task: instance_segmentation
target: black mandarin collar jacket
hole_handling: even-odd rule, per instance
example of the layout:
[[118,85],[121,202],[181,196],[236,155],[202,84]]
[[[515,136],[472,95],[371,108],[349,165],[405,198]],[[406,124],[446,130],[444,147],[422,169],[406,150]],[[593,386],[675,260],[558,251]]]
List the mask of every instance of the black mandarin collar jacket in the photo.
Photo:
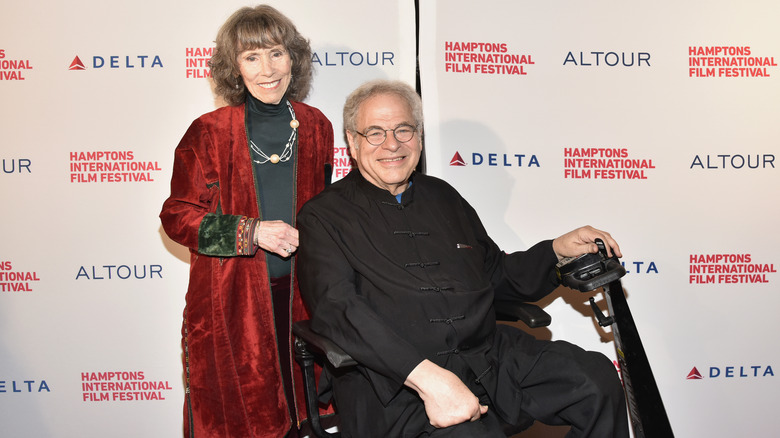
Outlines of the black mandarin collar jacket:
[[551,241],[544,241],[525,251],[506,254],[489,237],[474,209],[445,181],[421,174],[413,174],[413,183],[402,195],[400,204],[392,194],[366,181],[357,169],[308,202],[300,211],[297,220],[301,242],[298,254],[298,274],[303,298],[312,311],[312,328],[332,340],[358,361],[380,400],[386,405],[403,385],[408,374],[425,358],[445,367],[453,354],[465,361],[478,376],[491,367],[487,357],[496,325],[493,304],[495,297],[535,302],[558,286],[553,270],[556,260]]

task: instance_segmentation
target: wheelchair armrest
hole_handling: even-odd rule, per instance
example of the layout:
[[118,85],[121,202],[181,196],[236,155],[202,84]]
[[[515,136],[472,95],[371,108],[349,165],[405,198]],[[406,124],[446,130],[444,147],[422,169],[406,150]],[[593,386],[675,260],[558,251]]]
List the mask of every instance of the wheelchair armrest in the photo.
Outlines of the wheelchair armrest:
[[548,326],[551,322],[551,316],[540,307],[534,304],[524,302],[502,301],[497,300],[494,304],[497,320],[504,321],[520,321],[524,323],[530,328],[536,328]]
[[[293,323],[293,332],[296,337],[305,343],[305,348],[325,357],[333,367],[338,368],[357,365],[357,362],[337,345],[330,340],[312,331],[310,320],[306,320]],[[551,323],[551,316],[540,307],[531,303],[508,301],[495,301],[496,320],[505,321],[520,321],[532,328],[545,327]]]
[[356,361],[333,342],[311,330],[309,319],[303,321],[299,321],[293,324],[293,332],[296,337],[306,343],[306,347],[322,355],[324,355],[333,367],[338,368],[357,365]]

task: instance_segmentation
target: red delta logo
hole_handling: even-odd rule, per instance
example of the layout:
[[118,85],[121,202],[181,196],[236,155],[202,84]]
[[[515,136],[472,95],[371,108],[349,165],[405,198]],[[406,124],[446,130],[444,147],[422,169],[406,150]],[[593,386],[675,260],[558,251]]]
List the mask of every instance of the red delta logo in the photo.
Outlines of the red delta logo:
[[[712,379],[752,378],[759,378],[774,377],[774,372],[771,365],[735,365],[733,366],[710,366],[707,378]],[[705,378],[694,365],[685,380],[704,380]]]
[[86,70],[86,68],[82,61],[80,60],[79,56],[76,56],[71,63],[68,69],[71,70],[78,70],[78,71],[82,70]]
[[688,380],[699,380],[703,379],[702,375],[701,374],[696,367],[693,367],[686,378]]
[[456,152],[452,159],[450,161],[450,165],[453,166],[466,166],[465,162],[459,153],[460,152]]

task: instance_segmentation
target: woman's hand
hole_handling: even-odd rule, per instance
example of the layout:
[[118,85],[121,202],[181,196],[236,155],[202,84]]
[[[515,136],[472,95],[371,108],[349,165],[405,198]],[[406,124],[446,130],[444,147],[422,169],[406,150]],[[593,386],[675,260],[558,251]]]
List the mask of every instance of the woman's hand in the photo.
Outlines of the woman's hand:
[[297,249],[299,245],[299,234],[297,229],[282,221],[276,220],[272,221],[260,221],[255,229],[254,238],[254,244],[266,251],[277,254],[285,258],[290,257]]

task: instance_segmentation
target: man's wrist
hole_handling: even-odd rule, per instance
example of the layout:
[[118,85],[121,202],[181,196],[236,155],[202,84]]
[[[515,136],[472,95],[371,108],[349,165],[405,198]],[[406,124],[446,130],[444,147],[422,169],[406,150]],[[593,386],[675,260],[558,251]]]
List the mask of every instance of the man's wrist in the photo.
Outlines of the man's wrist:
[[422,389],[421,385],[435,372],[435,368],[440,368],[435,364],[426,358],[415,367],[412,370],[408,375],[404,384],[410,388],[420,393]]

